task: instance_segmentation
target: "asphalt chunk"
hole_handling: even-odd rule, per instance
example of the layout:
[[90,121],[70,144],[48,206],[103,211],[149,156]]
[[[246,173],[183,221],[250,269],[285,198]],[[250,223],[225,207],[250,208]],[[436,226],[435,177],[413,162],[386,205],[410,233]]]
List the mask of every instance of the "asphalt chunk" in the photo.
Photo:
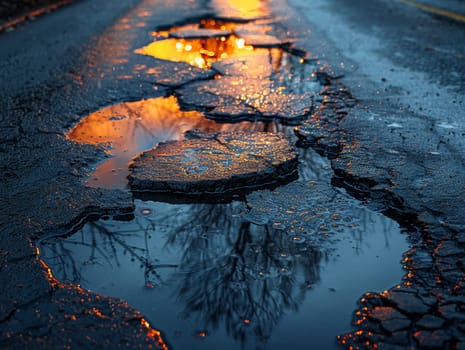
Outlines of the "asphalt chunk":
[[216,194],[233,192],[239,190],[260,187],[266,184],[273,184],[296,173],[298,162],[298,154],[285,135],[260,132],[253,134],[239,132],[225,133],[200,134],[198,138],[193,138],[186,140],[161,143],[154,148],[139,155],[130,166],[129,184],[132,190],[140,191],[171,192],[183,194]]

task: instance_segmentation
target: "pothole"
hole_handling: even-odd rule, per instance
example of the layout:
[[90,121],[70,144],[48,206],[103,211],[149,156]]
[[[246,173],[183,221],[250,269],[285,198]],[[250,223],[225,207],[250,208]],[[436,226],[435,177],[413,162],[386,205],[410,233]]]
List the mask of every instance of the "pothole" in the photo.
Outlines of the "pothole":
[[[150,322],[163,330],[169,342],[176,348],[217,349],[220,343],[224,349],[249,348],[284,348],[292,338],[294,348],[336,348],[335,335],[349,330],[356,299],[368,290],[385,290],[401,279],[402,271],[398,251],[407,251],[407,245],[396,222],[369,210],[330,185],[331,173],[328,162],[311,150],[300,149],[299,154],[299,180],[276,188],[254,192],[239,200],[233,197],[221,202],[172,203],[171,198],[135,199],[136,210],[127,222],[110,216],[89,222],[68,238],[50,238],[39,242],[42,257],[60,280],[79,284],[96,292],[123,298],[142,311]],[[153,33],[154,42],[135,52],[176,64],[190,65],[192,70],[214,72],[215,78],[178,85],[174,91],[183,110],[175,97],[160,98],[122,103],[102,109],[84,118],[67,136],[74,141],[97,144],[106,149],[110,157],[99,166],[88,182],[93,186],[111,188],[126,188],[129,162],[140,153],[166,157],[165,144],[189,148],[187,133],[195,137],[208,133],[207,140],[218,137],[222,147],[232,147],[223,135],[251,135],[280,133],[289,141],[292,129],[284,125],[295,125],[309,118],[314,108],[315,97],[321,88],[313,73],[314,67],[302,56],[292,54],[288,44],[270,35],[267,20],[242,23],[218,20],[205,20],[200,22]],[[172,175],[178,177],[177,171],[205,172],[205,163],[190,164],[200,151],[186,151],[190,162],[176,168]],[[216,149],[208,148],[211,158],[217,158]],[[257,179],[251,178],[246,185],[257,185]],[[229,164],[231,159],[218,158]],[[154,162],[159,169],[163,164]]]
[[174,348],[215,349],[221,344],[222,349],[283,348],[291,338],[294,349],[323,348],[336,348],[335,335],[349,330],[356,300],[368,290],[382,291],[400,280],[402,273],[398,251],[407,251],[407,244],[397,223],[362,206],[356,201],[331,187],[328,162],[309,150],[301,150],[300,180],[276,189],[255,192],[247,197],[247,203],[237,201],[221,204],[170,204],[165,202],[136,200],[133,218],[127,222],[108,217],[86,224],[69,238],[53,238],[40,242],[41,255],[59,280],[79,284],[98,293],[121,297],[140,310],[149,321],[163,331],[166,338]]

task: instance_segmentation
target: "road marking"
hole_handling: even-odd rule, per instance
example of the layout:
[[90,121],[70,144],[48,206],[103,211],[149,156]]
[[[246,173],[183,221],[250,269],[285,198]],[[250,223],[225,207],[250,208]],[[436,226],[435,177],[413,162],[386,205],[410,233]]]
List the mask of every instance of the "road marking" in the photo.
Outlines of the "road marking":
[[424,11],[444,16],[458,21],[462,21],[465,22],[465,15],[463,15],[445,10],[431,6],[419,3],[414,1],[408,0],[399,0],[402,2],[408,5],[416,7]]

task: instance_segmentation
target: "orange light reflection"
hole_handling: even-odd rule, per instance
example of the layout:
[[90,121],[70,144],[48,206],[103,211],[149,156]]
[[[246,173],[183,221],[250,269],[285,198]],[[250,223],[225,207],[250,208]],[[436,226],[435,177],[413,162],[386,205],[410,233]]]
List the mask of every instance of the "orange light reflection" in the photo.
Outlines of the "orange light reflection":
[[192,39],[178,39],[173,38],[155,41],[148,45],[135,51],[136,53],[151,56],[160,59],[178,62],[185,62],[193,66],[206,69],[211,67],[213,62],[226,58],[243,56],[248,55],[253,51],[253,47],[245,44],[245,40],[232,35],[227,37]]
[[265,2],[258,0],[212,0],[212,7],[216,9],[219,12],[220,16],[224,15],[230,18],[235,17],[241,19],[253,19],[263,17],[269,14],[269,11],[266,7]]
[[163,350],[168,350],[168,347],[164,342],[159,331],[151,327],[150,323],[142,317],[141,322],[142,326],[147,329],[147,337],[152,339],[156,341],[158,346]]
[[46,273],[50,283],[52,287],[55,287],[59,285],[59,282],[55,277],[52,272],[51,268],[41,259],[39,261]]
[[[233,35],[233,31],[239,25],[237,23],[211,19],[204,19],[196,24],[188,24],[178,27],[171,28],[170,31],[151,32],[151,36],[159,39],[142,48],[135,50],[135,53],[151,56],[160,59],[178,62],[185,62],[191,65],[201,68],[210,68],[213,62],[223,59],[233,57],[241,57],[249,54],[255,49],[250,45],[246,45],[244,39]],[[190,35],[198,34],[198,37],[185,37],[180,33],[185,33],[191,31]],[[203,36],[206,30],[212,31],[209,36]],[[220,31],[220,35],[215,34],[215,31]],[[170,34],[177,38],[169,38]],[[226,31],[226,33],[221,33],[221,31]]]
[[72,3],[72,0],[61,0],[61,1],[40,7],[40,8],[33,10],[16,18],[11,21],[1,24],[0,25],[0,32],[8,28],[10,28],[27,20],[55,10],[61,7]]
[[125,102],[102,109],[91,114],[86,117],[66,134],[69,139],[77,142],[105,146],[112,157],[98,166],[92,175],[92,179],[87,181],[90,186],[108,188],[123,188],[127,185],[128,163],[137,154],[153,147],[160,142],[171,140],[180,140],[184,138],[184,133],[189,130],[198,129],[205,132],[228,131],[262,131],[268,128],[268,124],[262,123],[243,122],[234,124],[222,124],[205,118],[202,113],[195,111],[181,111],[175,97],[171,96],[166,98],[155,98],[133,102]]

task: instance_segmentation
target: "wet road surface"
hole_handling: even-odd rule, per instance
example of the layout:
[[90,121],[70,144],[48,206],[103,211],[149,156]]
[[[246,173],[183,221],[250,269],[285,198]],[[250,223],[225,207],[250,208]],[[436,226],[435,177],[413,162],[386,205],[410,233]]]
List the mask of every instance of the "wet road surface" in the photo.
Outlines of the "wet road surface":
[[[463,195],[463,74],[464,70],[463,24],[446,17],[435,17],[403,2],[312,2],[271,3],[230,1],[194,2],[144,0],[135,2],[80,1],[31,23],[25,23],[1,35],[1,148],[2,198],[0,276],[3,286],[0,312],[1,346],[9,347],[57,348],[69,343],[75,347],[169,347],[172,338],[202,348],[227,331],[212,332],[215,317],[230,312],[226,309],[206,317],[204,311],[220,303],[188,295],[185,285],[196,281],[210,291],[218,272],[240,260],[246,289],[268,291],[275,307],[262,308],[269,318],[247,313],[249,303],[238,293],[232,277],[225,278],[224,290],[233,294],[244,313],[226,328],[240,342],[251,330],[276,337],[255,337],[258,343],[280,348],[287,338],[299,337],[299,345],[336,346],[336,334],[340,345],[367,347],[411,346],[421,348],[461,348],[464,339],[463,318]],[[223,151],[237,146],[221,132],[267,132],[295,143],[299,152],[299,177],[260,191],[244,191],[226,199],[149,194],[136,200],[125,184],[127,160],[161,141],[175,141],[181,149],[194,140],[214,139],[222,147],[207,151],[226,168],[232,161],[223,159]],[[119,284],[98,286],[103,272],[91,272],[96,262],[115,260],[126,252],[131,261],[142,258],[142,264],[120,264],[135,271],[128,274],[145,278],[136,293],[179,294],[189,312],[204,322],[201,330],[180,330],[174,315],[157,322],[158,312],[147,308],[139,294],[115,294]],[[342,320],[338,326],[318,333],[322,338],[305,338],[306,329],[292,335],[314,305],[341,305],[321,323]],[[178,269],[169,288],[158,290],[152,260],[164,257]],[[176,253],[148,255],[148,237],[161,233],[165,235],[155,245],[171,239]],[[361,254],[363,264],[374,268],[361,272],[357,267],[358,245],[370,242],[380,255]],[[242,136],[246,156],[256,160],[256,139]],[[338,286],[345,271],[338,261],[364,279]],[[199,213],[232,222],[218,229]],[[202,182],[202,191],[208,192],[225,179]],[[205,164],[188,166],[205,177]],[[166,227],[157,228],[163,212],[167,213]],[[184,219],[191,225],[196,228],[183,235]],[[245,182],[244,173],[232,178],[235,183]],[[294,277],[299,288],[291,288],[288,276]],[[133,236],[134,227],[143,222],[144,228]],[[178,129],[169,120],[184,119]],[[344,299],[339,295],[344,286],[350,288]],[[162,109],[174,117],[161,120]],[[162,108],[153,101],[172,101]],[[212,253],[210,270],[198,269],[209,262]],[[161,328],[166,343],[152,326]],[[276,157],[266,161],[274,166],[280,160]],[[259,294],[259,308],[267,295]],[[387,277],[369,285],[376,276]],[[399,222],[401,228],[379,211]],[[182,310],[182,302],[171,305]],[[107,166],[112,159],[121,163]]]
[[[358,103],[343,116],[338,126],[332,125],[330,118],[334,113],[322,111],[319,124],[328,126],[323,133],[308,122],[300,130],[301,139],[322,151],[337,144],[332,135],[351,141],[351,147],[344,147],[336,154],[332,164],[336,174],[335,184],[345,187],[358,198],[369,198],[385,209],[388,214],[407,224],[413,224],[421,228],[421,235],[414,238],[414,242],[404,261],[407,273],[403,280],[404,290],[396,290],[362,299],[360,311],[356,313],[356,322],[360,329],[339,339],[346,346],[372,347],[375,343],[387,346],[431,348],[459,348],[463,345],[464,335],[460,325],[463,314],[463,280],[463,208],[465,184],[463,180],[464,86],[463,76],[465,69],[464,21],[434,11],[427,11],[406,1],[345,2],[337,1],[314,1],[311,5],[298,1],[290,1],[302,15],[299,21],[294,19],[297,27],[310,29],[308,47],[324,49],[313,51],[316,55],[329,60]],[[422,1],[422,3],[459,14],[463,13],[463,2],[449,2],[454,8],[435,1]]]

